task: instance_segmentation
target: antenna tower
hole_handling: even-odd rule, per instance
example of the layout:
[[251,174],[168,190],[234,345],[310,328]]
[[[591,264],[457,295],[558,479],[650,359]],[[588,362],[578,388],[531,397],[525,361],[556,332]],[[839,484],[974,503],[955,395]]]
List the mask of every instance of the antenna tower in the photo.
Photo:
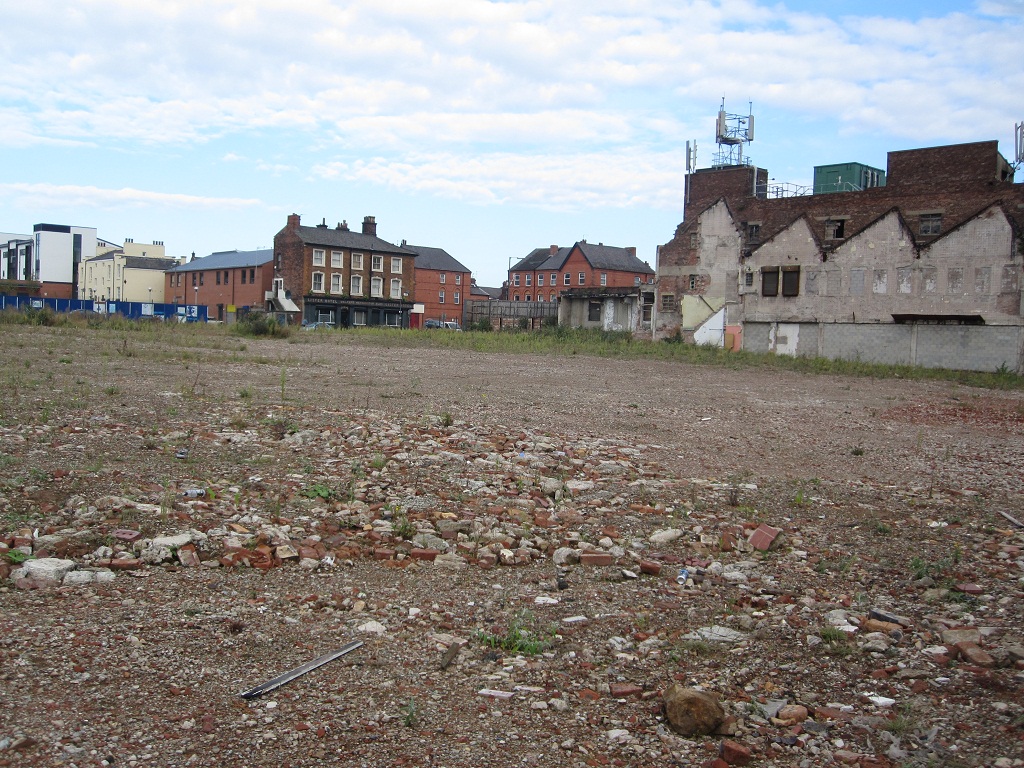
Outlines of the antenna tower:
[[1017,124],[1015,122],[1015,155],[1014,170],[1024,165],[1024,122]]
[[713,162],[714,167],[751,165],[750,160],[744,157],[743,145],[754,141],[754,120],[751,103],[746,116],[725,112],[725,101],[724,96],[716,120],[716,141],[718,145],[718,150]]

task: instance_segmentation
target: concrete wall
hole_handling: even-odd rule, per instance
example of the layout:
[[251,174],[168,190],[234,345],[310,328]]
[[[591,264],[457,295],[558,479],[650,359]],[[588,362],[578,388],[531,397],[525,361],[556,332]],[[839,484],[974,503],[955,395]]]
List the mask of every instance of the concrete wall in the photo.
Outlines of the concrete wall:
[[1024,326],[987,326],[900,324],[746,322],[743,329],[743,347],[746,351],[851,360],[873,363],[994,372],[1003,366],[1019,374],[1024,372]]

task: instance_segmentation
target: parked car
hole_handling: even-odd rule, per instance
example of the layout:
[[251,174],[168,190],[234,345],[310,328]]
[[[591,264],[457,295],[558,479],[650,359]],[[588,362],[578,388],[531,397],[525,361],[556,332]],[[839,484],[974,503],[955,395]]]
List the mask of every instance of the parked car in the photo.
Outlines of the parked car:
[[424,328],[429,329],[436,329],[441,327],[441,322],[437,320],[433,319],[427,319],[424,324]]
[[443,323],[443,328],[447,330],[460,331],[462,330],[458,322],[454,321],[447,321]]
[[429,329],[441,329],[458,331],[462,330],[458,322],[456,321],[441,321],[434,319],[429,319],[424,322],[424,328]]

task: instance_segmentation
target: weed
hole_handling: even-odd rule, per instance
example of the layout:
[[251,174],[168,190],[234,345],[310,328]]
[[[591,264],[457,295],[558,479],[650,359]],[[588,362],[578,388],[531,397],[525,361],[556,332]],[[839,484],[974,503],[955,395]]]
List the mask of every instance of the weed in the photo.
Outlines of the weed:
[[242,399],[251,399],[253,395],[252,389],[247,386],[239,390],[238,397]]
[[876,521],[874,524],[874,531],[880,535],[887,535],[892,532],[892,528],[887,524],[881,521]]
[[405,514],[398,514],[395,518],[392,529],[394,534],[403,539],[411,539],[416,535],[417,531],[416,527],[408,518]]
[[287,375],[286,368],[282,366],[280,376],[281,400],[284,401],[286,400],[286,379]]
[[386,457],[382,454],[377,453],[379,454],[375,454],[370,462],[370,467],[375,470],[381,470],[387,465],[388,461]]
[[894,714],[882,728],[896,736],[901,736],[913,732],[916,727],[916,722],[913,716],[911,706],[908,702],[900,705],[898,712]]
[[12,549],[4,552],[4,557],[12,564],[21,564],[28,560],[33,558],[33,556],[18,549]]
[[417,705],[415,700],[410,700],[401,710],[403,714],[403,724],[407,727],[415,727],[419,721],[419,714]]
[[831,626],[827,626],[820,629],[819,636],[825,643],[833,643],[846,642],[847,636],[845,632],[836,627]]
[[851,456],[863,456],[865,452],[864,448],[861,446],[856,446],[850,450]]
[[681,655],[687,655],[701,657],[709,656],[715,653],[715,648],[705,640],[695,639],[681,641],[676,647],[677,652]]
[[451,413],[447,412],[442,414],[440,421],[442,427],[447,428],[452,426],[453,422],[453,417]]
[[109,396],[113,396],[117,395],[121,393],[121,389],[116,385],[109,385],[102,390]]
[[307,498],[318,498],[326,500],[330,500],[336,496],[333,490],[326,486],[321,484],[317,484],[308,487],[300,491],[301,495]]
[[534,622],[533,615],[525,610],[518,613],[515,618],[511,621],[507,630],[504,634],[496,634],[488,633],[478,630],[475,636],[477,641],[492,648],[498,648],[513,653],[531,656],[541,653],[549,647],[554,636],[554,631],[549,632],[546,639],[532,626]]

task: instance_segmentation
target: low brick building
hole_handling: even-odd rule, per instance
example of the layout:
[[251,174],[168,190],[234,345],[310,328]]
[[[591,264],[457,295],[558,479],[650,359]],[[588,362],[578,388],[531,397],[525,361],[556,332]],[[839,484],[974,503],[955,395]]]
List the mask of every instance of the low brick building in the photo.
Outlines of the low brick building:
[[725,327],[786,323],[898,324],[902,323],[1022,325],[1022,233],[1024,229],[1024,185],[1013,183],[1013,170],[992,141],[889,153],[885,185],[860,190],[786,197],[777,195],[765,169],[740,165],[703,169],[687,176],[687,214],[671,241],[659,249],[654,337],[689,336],[711,313],[725,312]]
[[361,232],[352,232],[344,221],[332,229],[324,221],[316,226],[302,226],[298,214],[288,215],[286,226],[274,236],[274,291],[294,303],[302,322],[325,322],[338,327],[381,326],[409,328],[416,286],[415,263],[416,253],[378,238],[375,217],[365,216]]
[[471,293],[471,271],[441,248],[410,245],[403,241],[402,247],[416,254],[415,269],[416,276],[414,302],[423,305],[422,321],[433,320],[440,322],[455,321],[465,326],[465,307]]
[[634,287],[654,281],[655,271],[637,257],[635,247],[626,248],[587,243],[584,239],[569,247],[551,246],[547,249],[536,249],[508,271],[507,298],[513,301],[555,302],[563,291],[573,288],[609,288]]
[[252,251],[240,251],[236,250],[219,252],[181,264],[165,272],[164,301],[172,304],[206,306],[209,320],[232,321],[238,312],[264,309],[267,292],[271,290],[273,250],[263,249]]

